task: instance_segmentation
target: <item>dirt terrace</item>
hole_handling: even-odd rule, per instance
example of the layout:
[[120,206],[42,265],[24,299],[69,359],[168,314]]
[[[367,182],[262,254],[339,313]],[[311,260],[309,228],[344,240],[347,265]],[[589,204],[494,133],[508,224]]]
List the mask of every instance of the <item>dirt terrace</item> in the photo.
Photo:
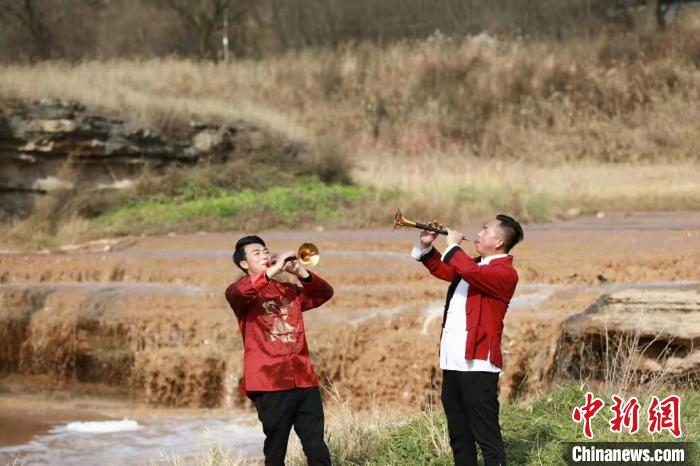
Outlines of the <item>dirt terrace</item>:
[[[240,277],[229,257],[239,232],[123,239],[64,248],[65,252],[41,253],[0,253],[0,370],[8,387],[26,375],[36,384],[107,384],[124,396],[170,406],[232,406],[242,402],[235,389],[241,366],[241,344],[234,318],[222,294],[228,283]],[[331,379],[359,405],[376,402],[407,406],[436,399],[440,375],[436,365],[441,309],[447,284],[433,279],[408,254],[418,234],[417,230],[391,232],[387,230],[331,231],[272,231],[260,233],[275,252],[295,248],[303,241],[313,241],[320,247],[322,258],[316,272],[328,280],[336,290],[334,298],[322,308],[305,313],[310,347],[320,376]],[[603,292],[632,284],[662,286],[698,280],[700,269],[700,212],[614,214],[525,227],[526,240],[513,251],[521,280],[505,324],[506,367],[501,386],[503,398],[524,394],[546,383],[543,370],[551,362],[560,320],[584,309]],[[477,223],[461,229],[472,236],[478,231]]]

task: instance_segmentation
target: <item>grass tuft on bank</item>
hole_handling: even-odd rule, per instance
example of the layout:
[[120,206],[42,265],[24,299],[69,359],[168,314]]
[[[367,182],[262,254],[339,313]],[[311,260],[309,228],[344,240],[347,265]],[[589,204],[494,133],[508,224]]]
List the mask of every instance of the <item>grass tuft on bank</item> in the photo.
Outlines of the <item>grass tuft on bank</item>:
[[288,186],[275,186],[259,191],[248,189],[237,191],[214,189],[205,194],[179,200],[158,195],[111,210],[90,221],[90,228],[109,234],[123,234],[166,230],[171,228],[184,229],[236,228],[251,229],[267,227],[294,227],[304,223],[320,223],[341,217],[345,208],[369,198],[373,194],[370,189],[357,186],[336,184],[325,184],[315,179],[305,179]]

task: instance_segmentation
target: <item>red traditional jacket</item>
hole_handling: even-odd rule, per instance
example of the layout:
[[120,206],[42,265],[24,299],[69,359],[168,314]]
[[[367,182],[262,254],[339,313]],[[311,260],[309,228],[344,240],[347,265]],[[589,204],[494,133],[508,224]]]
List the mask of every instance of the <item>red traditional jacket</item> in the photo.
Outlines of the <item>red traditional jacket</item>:
[[302,312],[320,306],[332,297],[334,289],[327,283],[312,272],[309,281],[302,280],[302,287],[287,283],[281,283],[267,278],[264,271],[251,276],[247,276],[228,286],[225,295],[237,318],[244,345],[244,373],[240,386],[243,393],[258,391],[275,391],[291,389],[297,387],[313,387],[319,384],[309,355]]
[[503,365],[501,342],[505,315],[509,304],[514,294],[518,279],[518,275],[512,264],[513,256],[495,259],[484,265],[478,266],[479,258],[470,258],[460,247],[455,247],[442,258],[435,248],[420,259],[433,276],[453,283],[448,292],[447,305],[459,281],[463,279],[469,284],[465,311],[467,319],[467,341],[465,351],[465,359],[473,359],[488,360],[501,369]]

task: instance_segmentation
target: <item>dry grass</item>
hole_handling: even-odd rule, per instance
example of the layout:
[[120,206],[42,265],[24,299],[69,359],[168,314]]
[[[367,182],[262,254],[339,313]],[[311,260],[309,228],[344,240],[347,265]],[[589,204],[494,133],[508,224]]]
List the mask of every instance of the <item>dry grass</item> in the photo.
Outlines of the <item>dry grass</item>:
[[[663,335],[663,329],[652,337],[642,335],[640,327],[630,331],[609,331],[607,325],[600,335],[589,334],[576,338],[568,348],[573,351],[564,357],[558,369],[559,377],[565,379],[573,375],[574,365],[569,366],[574,360],[581,388],[590,384],[607,393],[628,394],[647,394],[651,395],[668,388],[686,388],[696,383],[692,375],[681,376],[673,372],[670,362],[676,357],[678,350],[672,338]],[[643,311],[637,318],[643,320]]]
[[688,143],[697,139],[696,106],[699,79],[695,69],[700,62],[699,27],[692,24],[668,33],[642,32],[625,36],[601,37],[589,43],[502,42],[486,35],[457,41],[436,37],[417,44],[401,43],[384,48],[363,44],[332,50],[304,50],[262,60],[240,60],[223,66],[172,58],[137,61],[86,62],[81,64],[49,63],[1,67],[0,88],[3,95],[30,99],[44,96],[71,98],[99,108],[118,111],[139,123],[168,128],[190,118],[247,119],[277,130],[295,139],[330,134],[357,153],[392,150],[404,154],[439,154],[449,151],[492,159],[521,159],[543,163],[584,160],[623,162],[688,159],[695,155]]
[[592,43],[501,41],[485,35],[455,41],[437,36],[418,43],[400,43],[383,48],[367,44],[351,45],[335,50],[303,50],[261,60],[242,60],[220,65],[171,58],[136,61],[92,61],[77,65],[55,62],[32,65],[8,65],[0,67],[0,95],[32,99],[43,96],[71,98],[99,108],[121,112],[138,123],[167,127],[190,118],[247,119],[275,129],[294,139],[330,135],[357,154],[373,157],[389,150],[403,154],[437,155],[448,151],[493,159],[521,159],[543,163],[584,160],[631,162],[646,160],[698,159],[691,142],[697,139],[697,102],[699,78],[696,69],[700,61],[699,25],[689,24],[665,33],[645,31],[619,36],[601,36]]
[[[336,385],[331,382],[329,386],[323,387],[326,397],[326,441],[332,456],[333,464],[363,464],[376,451],[390,426],[398,421],[396,415],[386,408],[380,408],[376,406],[368,412],[360,412],[353,410],[351,400],[341,395]],[[292,465],[306,465],[306,459],[300,442],[297,440],[290,442],[287,457],[288,463]]]
[[[595,37],[589,42],[502,41],[485,35],[455,40],[438,36],[416,43],[400,42],[384,47],[362,43],[331,49],[302,50],[259,60],[245,59],[221,65],[171,58],[136,61],[92,61],[76,65],[58,62],[0,66],[0,98],[60,97],[78,100],[95,108],[124,115],[135,123],[175,132],[190,120],[250,121],[296,141],[314,142],[322,138],[326,147],[337,148],[352,160],[354,181],[404,193],[396,199],[416,216],[437,216],[447,223],[503,209],[526,219],[549,219],[571,211],[584,212],[613,209],[695,209],[700,201],[700,170],[698,150],[700,110],[700,25],[689,21],[665,32],[642,28],[634,33]],[[382,203],[363,209],[360,224],[370,224],[385,218],[388,207]]]
[[[202,452],[190,457],[186,457],[162,452],[163,460],[168,466],[244,466],[249,463],[222,446],[219,442],[214,441],[208,447],[207,452]],[[158,463],[153,463],[154,466]]]
[[[672,385],[673,377],[666,363],[673,355],[671,349],[671,341],[664,342],[659,334],[646,343],[640,337],[639,328],[635,333],[611,336],[606,330],[604,352],[604,359],[606,363],[603,370],[604,389],[612,394],[616,389],[618,393],[628,394],[642,385],[645,392],[653,394],[658,391],[665,385]],[[664,345],[664,349],[652,361],[662,369],[655,372],[645,371],[641,368],[645,357],[656,341]]]
[[31,100],[44,97],[76,100],[98,110],[119,113],[136,125],[144,125],[166,130],[175,130],[193,120],[206,120],[234,122],[241,119],[254,123],[283,135],[292,140],[300,140],[306,138],[306,131],[285,114],[268,107],[261,101],[254,101],[241,94],[229,91],[231,72],[234,68],[226,69],[211,63],[166,58],[146,61],[133,61],[119,60],[86,62],[78,65],[61,62],[45,62],[33,66],[21,65],[2,66],[0,94],[5,97]]
[[471,159],[466,162],[455,155],[444,155],[436,160],[426,157],[414,157],[408,162],[397,155],[388,155],[361,162],[353,173],[356,180],[384,189],[397,190],[411,195],[401,203],[409,218],[430,216],[452,222],[468,222],[476,216],[488,216],[497,211],[506,211],[524,220],[547,220],[563,215],[574,215],[632,208],[643,210],[679,210],[696,208],[700,203],[700,176],[688,176],[689,172],[700,174],[699,165],[691,163],[639,165],[623,164],[565,164],[548,167],[517,161],[483,161]]

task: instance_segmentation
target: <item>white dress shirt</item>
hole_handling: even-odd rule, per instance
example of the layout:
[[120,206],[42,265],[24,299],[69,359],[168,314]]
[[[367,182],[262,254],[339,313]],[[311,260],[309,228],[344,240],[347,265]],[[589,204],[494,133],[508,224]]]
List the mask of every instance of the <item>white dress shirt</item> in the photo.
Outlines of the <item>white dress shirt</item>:
[[[445,323],[442,334],[440,346],[440,367],[444,370],[469,371],[480,371],[500,373],[501,369],[488,360],[490,353],[486,360],[475,359],[471,360],[465,359],[467,337],[466,304],[469,285],[464,279],[460,281],[449,303]],[[419,260],[433,249],[432,245],[428,248],[421,250],[420,245],[415,245],[411,253],[412,257]],[[507,254],[498,254],[482,258],[478,265],[484,265],[495,259],[507,257]],[[442,257],[443,261],[446,254],[459,245],[450,244]]]

